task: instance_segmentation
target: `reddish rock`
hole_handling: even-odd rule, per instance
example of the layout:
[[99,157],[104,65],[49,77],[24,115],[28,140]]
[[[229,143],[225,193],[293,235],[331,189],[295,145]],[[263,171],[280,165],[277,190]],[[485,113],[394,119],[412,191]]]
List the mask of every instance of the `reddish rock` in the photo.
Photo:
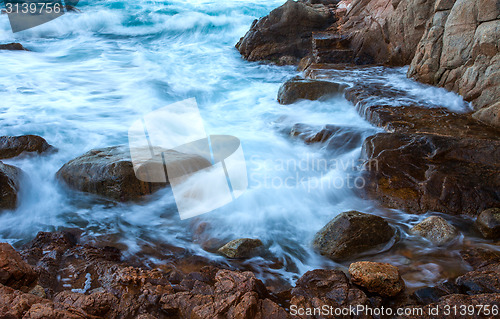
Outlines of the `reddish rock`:
[[14,166],[4,164],[0,161],[0,209],[15,209],[18,204],[18,193],[20,189],[20,181],[23,174],[22,170]]
[[0,137],[0,159],[5,159],[15,157],[20,155],[23,153],[36,153],[40,154],[46,152],[54,151],[56,149],[45,141],[46,140],[41,137],[33,135],[25,135],[23,136],[4,136]]
[[395,296],[405,289],[405,284],[399,272],[398,268],[390,264],[386,263],[364,262],[357,262],[350,265],[349,269],[349,273],[351,276],[351,280],[353,283],[365,288],[370,292],[384,296],[391,297]]
[[4,243],[0,243],[0,284],[2,284],[17,289],[24,287],[34,286],[38,277],[38,275],[32,267],[22,260],[21,256],[8,244]]
[[23,51],[29,51],[29,50],[25,48],[19,43],[10,43],[8,44],[0,44],[0,50],[6,50]]
[[294,78],[284,83],[280,88],[278,94],[278,102],[281,104],[291,104],[302,99],[311,100],[316,100],[323,99],[337,95],[341,95],[346,87],[346,86],[338,83],[326,81],[312,80],[307,80],[299,78]]
[[500,263],[494,263],[477,269],[473,271],[467,273],[461,276],[456,279],[456,284],[460,286],[469,294],[494,293],[500,293]]

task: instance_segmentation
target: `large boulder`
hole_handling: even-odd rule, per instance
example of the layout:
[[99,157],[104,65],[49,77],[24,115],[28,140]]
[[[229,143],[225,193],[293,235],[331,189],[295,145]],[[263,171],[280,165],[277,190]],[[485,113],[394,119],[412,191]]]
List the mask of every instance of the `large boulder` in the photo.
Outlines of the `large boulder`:
[[4,164],[0,161],[0,209],[16,209],[18,202],[18,193],[20,189],[20,180],[23,173],[21,169],[10,165]]
[[364,261],[354,263],[349,266],[349,273],[351,276],[351,280],[353,283],[365,288],[370,292],[388,297],[392,297],[397,295],[405,288],[405,284],[401,276],[397,267],[387,263],[381,263]]
[[497,0],[480,0],[474,1],[462,0],[454,1],[439,1],[434,10],[433,17],[427,24],[425,32],[418,46],[417,52],[408,71],[408,76],[423,82],[444,87],[460,94],[468,101],[472,102],[478,111],[475,116],[479,120],[496,126],[500,126],[498,101],[500,96],[500,40],[500,7]]
[[443,245],[451,241],[457,237],[458,233],[457,229],[451,225],[444,219],[438,216],[432,216],[427,218],[410,229],[410,233],[423,237],[427,239],[436,245]]
[[[64,165],[57,173],[57,177],[73,188],[80,191],[96,194],[112,199],[120,201],[127,201],[137,199],[149,194],[151,194],[159,189],[168,185],[168,183],[157,183],[145,182],[137,178],[134,169],[129,149],[124,146],[116,146],[107,148],[92,150],[79,157],[72,160]],[[184,168],[188,171],[194,171],[211,166],[210,162],[202,157],[195,155],[185,154],[171,150],[164,152],[166,162],[171,164],[177,162],[179,167]],[[152,160],[163,168],[163,162],[161,157]]]
[[19,289],[23,287],[27,287],[34,286],[38,277],[38,276],[34,269],[22,259],[18,252],[15,251],[12,246],[6,243],[0,243],[0,284],[11,287],[15,289]]
[[496,239],[500,238],[500,208],[491,208],[493,209],[488,209],[482,212],[481,213],[476,220],[476,225],[478,229],[484,238],[491,239]]
[[388,243],[392,239],[395,234],[394,230],[383,218],[376,216],[355,211],[351,211],[340,214],[320,230],[315,236],[313,243],[314,248],[321,254],[328,257],[333,260],[343,260],[352,258],[357,255],[377,248]]
[[41,137],[33,135],[25,135],[23,136],[4,136],[0,137],[0,159],[5,159],[15,157],[25,152],[28,153],[36,153],[40,154],[46,152],[55,150],[55,148],[46,142],[46,140]]
[[333,16],[330,10],[327,6],[314,6],[304,1],[298,1],[288,0],[284,5],[272,11],[269,15],[254,21],[250,29],[244,37],[240,39],[236,47],[246,60],[253,61],[264,60],[277,62],[281,64],[288,64],[298,62],[299,59],[307,55],[311,50],[311,36],[313,31],[326,29],[333,21]]
[[294,78],[284,83],[280,88],[278,94],[278,102],[285,105],[290,104],[302,99],[311,100],[318,100],[342,94],[344,89],[348,86],[333,82],[316,80],[310,80],[299,78]]

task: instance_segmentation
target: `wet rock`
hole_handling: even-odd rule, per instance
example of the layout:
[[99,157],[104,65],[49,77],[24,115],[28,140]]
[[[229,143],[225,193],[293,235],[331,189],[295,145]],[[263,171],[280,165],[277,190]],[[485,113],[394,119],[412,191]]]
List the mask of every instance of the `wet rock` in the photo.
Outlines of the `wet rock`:
[[311,35],[313,31],[322,30],[329,26],[333,21],[334,17],[328,7],[322,6],[318,7],[299,1],[297,2],[289,0],[282,6],[274,10],[267,16],[254,21],[250,29],[244,37],[240,39],[236,47],[246,60],[252,61],[265,60],[278,62],[282,56],[295,57],[295,61],[307,55],[311,50]]
[[0,209],[16,209],[18,202],[18,193],[20,189],[20,180],[23,173],[22,170],[14,166],[4,164],[0,161]]
[[278,94],[278,102],[281,104],[291,104],[301,99],[316,100],[341,94],[347,86],[333,82],[313,80],[309,80],[298,78],[294,78],[284,83],[280,88]]
[[29,50],[25,48],[19,43],[10,43],[8,44],[0,44],[0,50],[17,50],[21,51],[21,50],[25,51],[29,51]]
[[112,309],[119,304],[119,301],[113,294],[105,292],[98,292],[88,295],[67,291],[63,291],[55,296],[54,301],[58,303],[64,304],[84,311],[90,315],[104,317],[112,317],[112,315],[116,316],[118,314]]
[[302,308],[305,309],[310,309],[318,307],[332,307],[336,308],[362,305],[363,306],[371,306],[369,299],[365,293],[351,284],[343,272],[336,270],[326,270],[321,269],[306,272],[296,283],[296,287],[291,290],[290,310]]
[[33,135],[25,135],[23,136],[4,136],[0,137],[0,159],[5,159],[15,157],[20,155],[23,153],[36,153],[40,154],[46,152],[54,151],[56,149],[45,141],[46,140],[41,137]]
[[500,263],[494,263],[477,269],[459,277],[456,280],[456,284],[462,287],[469,294],[494,293],[500,293]]
[[354,263],[349,266],[349,273],[351,276],[351,280],[353,283],[365,288],[370,292],[383,296],[392,297],[400,293],[405,287],[405,285],[397,267],[387,263],[369,262],[366,261],[362,262],[358,262]]
[[0,284],[8,286],[17,289],[33,286],[38,278],[38,276],[34,269],[24,261],[22,259],[18,252],[16,252],[10,244],[0,243]]
[[382,245],[388,243],[393,237],[395,233],[394,229],[382,218],[377,216],[353,211],[340,214],[331,221],[316,234],[313,243],[314,248],[323,255],[335,260],[342,260],[349,259],[361,253],[377,248]]
[[258,239],[242,238],[231,241],[223,246],[217,252],[229,258],[249,258],[253,256],[258,252],[258,248],[262,247],[263,243]]
[[473,249],[468,249],[460,252],[462,258],[470,265],[475,269],[479,269],[480,268],[491,264],[500,263],[500,252],[485,249],[481,248],[471,248]]
[[363,133],[359,129],[352,127],[342,127],[335,125],[326,125],[320,129],[303,124],[295,124],[290,131],[291,136],[300,138],[307,144],[325,144],[327,150],[330,150],[338,152],[346,152],[358,147],[362,143]]
[[482,212],[478,217],[476,221],[476,225],[479,230],[484,238],[491,239],[496,239],[500,238],[500,209],[496,208],[491,208],[493,209],[488,209]]
[[440,298],[444,296],[453,294],[457,294],[461,292],[460,287],[449,281],[447,281],[434,287],[428,287],[420,289],[415,291],[413,295],[415,299],[419,301],[419,303],[424,305],[436,302],[438,302]]
[[366,162],[365,173],[366,186],[364,190],[367,197],[379,200],[388,207],[402,209],[412,213],[425,213],[429,211],[435,211],[455,215],[466,214],[475,216],[485,209],[500,205],[500,176],[498,175],[500,159],[500,141],[496,140],[472,138],[458,135],[457,137],[430,134],[406,133],[381,133],[366,139],[363,146],[363,158]]
[[444,219],[441,217],[436,216],[432,216],[427,218],[410,229],[410,233],[423,237],[429,240],[436,245],[443,245],[451,241],[457,237],[458,233],[457,229],[451,225]]
[[[120,201],[130,201],[151,194],[161,188],[166,187],[169,183],[155,183],[145,182],[137,178],[132,163],[129,148],[122,146],[117,146],[101,149],[92,150],[81,156],[65,164],[57,173],[57,177],[76,190],[100,195],[112,199]],[[187,169],[197,168],[199,169],[208,167],[210,164],[207,160],[199,156],[180,153],[175,151],[165,151],[165,160],[171,163],[175,162]],[[160,156],[158,160],[158,165],[164,166]]]

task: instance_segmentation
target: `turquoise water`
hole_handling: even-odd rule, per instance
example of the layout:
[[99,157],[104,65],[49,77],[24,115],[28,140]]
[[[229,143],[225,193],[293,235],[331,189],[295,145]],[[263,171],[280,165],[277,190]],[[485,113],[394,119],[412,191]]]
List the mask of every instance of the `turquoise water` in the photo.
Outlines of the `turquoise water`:
[[[233,46],[245,33],[254,19],[265,15],[284,1],[80,1],[78,14],[71,13],[34,29],[12,34],[6,15],[0,15],[0,43],[20,42],[32,52],[0,52],[0,125],[1,135],[38,134],[59,149],[58,153],[46,156],[14,159],[5,162],[21,167],[29,177],[23,181],[20,208],[0,214],[0,239],[17,245],[32,239],[37,232],[78,227],[88,237],[107,236],[127,248],[126,254],[138,253],[144,245],[168,243],[217,260],[223,257],[205,252],[192,238],[193,229],[203,221],[212,224],[211,237],[227,240],[244,237],[260,238],[273,256],[281,261],[284,267],[272,271],[291,279],[313,268],[337,266],[312,252],[310,243],[315,233],[338,213],[353,209],[389,216],[394,224],[401,227],[416,219],[397,212],[386,211],[356,196],[355,187],[340,183],[356,177],[361,145],[347,151],[328,150],[304,145],[287,137],[282,131],[296,123],[315,125],[333,124],[352,128],[366,137],[378,131],[359,116],[351,105],[341,97],[322,102],[303,101],[289,106],[281,106],[276,101],[277,92],[282,82],[298,74],[292,67],[280,67],[244,61]],[[181,221],[177,213],[172,193],[164,190],[139,203],[119,204],[69,190],[55,180],[54,175],[63,164],[91,149],[127,143],[127,128],[143,115],[169,104],[193,97],[197,99],[208,133],[213,134],[230,134],[240,138],[247,161],[250,188],[241,198],[229,205],[196,219]],[[378,75],[382,80],[403,88],[418,98],[459,110],[467,107],[459,97],[440,89],[425,87],[405,78],[403,69],[376,69],[348,73],[335,80],[351,83],[360,77]],[[326,159],[338,160],[346,167],[314,168],[314,162]],[[266,268],[269,260],[257,258],[247,262]],[[424,271],[415,283],[434,280]],[[293,177],[291,185],[279,184],[288,177]],[[406,260],[394,256],[394,263],[404,264]],[[434,266],[436,261],[428,261],[423,271]],[[419,249],[424,255],[429,248],[423,244]]]

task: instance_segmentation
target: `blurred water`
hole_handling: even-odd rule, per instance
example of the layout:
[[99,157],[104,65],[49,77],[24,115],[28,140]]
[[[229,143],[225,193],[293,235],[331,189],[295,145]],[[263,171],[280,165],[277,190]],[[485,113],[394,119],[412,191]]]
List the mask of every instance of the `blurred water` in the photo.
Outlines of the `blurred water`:
[[[23,183],[20,207],[14,211],[0,213],[0,239],[17,245],[33,238],[37,232],[72,227],[83,228],[85,236],[108,235],[128,247],[130,255],[138,251],[144,243],[169,243],[215,259],[222,258],[203,251],[190,235],[198,223],[210,222],[212,237],[226,239],[249,237],[260,238],[275,258],[284,266],[274,271],[290,279],[316,267],[332,267],[336,265],[312,252],[310,245],[313,235],[332,218],[344,211],[354,209],[387,216],[401,230],[403,239],[408,225],[422,218],[379,209],[375,204],[360,199],[345,181],[355,177],[361,145],[347,151],[328,150],[291,140],[281,131],[298,122],[319,126],[330,124],[348,127],[366,137],[378,131],[361,118],[347,101],[340,97],[321,102],[304,101],[288,106],[278,105],[276,95],[280,84],[297,74],[292,67],[279,67],[243,61],[233,45],[244,35],[255,18],[265,15],[284,1],[205,0],[175,1],[79,1],[80,14],[69,14],[36,28],[15,34],[11,33],[6,14],[0,16],[0,43],[20,42],[33,52],[1,52],[0,85],[0,135],[38,134],[60,149],[58,153],[46,156],[12,159],[4,162],[21,167],[29,176]],[[233,203],[195,220],[180,221],[171,192],[164,189],[141,203],[119,204],[71,191],[56,182],[54,174],[67,161],[91,149],[127,143],[127,128],[143,115],[166,105],[192,97],[197,98],[208,134],[230,134],[240,138],[247,159],[250,187],[246,194]],[[381,79],[407,91],[416,99],[445,106],[458,112],[468,107],[459,97],[446,91],[421,85],[404,78],[405,69],[372,68],[361,71],[347,71],[335,80],[351,83],[361,77]],[[450,249],[436,252],[425,243],[409,238],[407,243],[423,265],[409,281],[419,284],[428,281],[428,270],[447,263],[458,253],[462,240]],[[408,256],[393,252],[379,257],[399,265],[408,265]],[[344,165],[326,169],[314,167],[314,162],[333,159]],[[266,268],[266,260],[257,258],[248,262]],[[286,185],[280,184],[289,176],[292,182]]]

